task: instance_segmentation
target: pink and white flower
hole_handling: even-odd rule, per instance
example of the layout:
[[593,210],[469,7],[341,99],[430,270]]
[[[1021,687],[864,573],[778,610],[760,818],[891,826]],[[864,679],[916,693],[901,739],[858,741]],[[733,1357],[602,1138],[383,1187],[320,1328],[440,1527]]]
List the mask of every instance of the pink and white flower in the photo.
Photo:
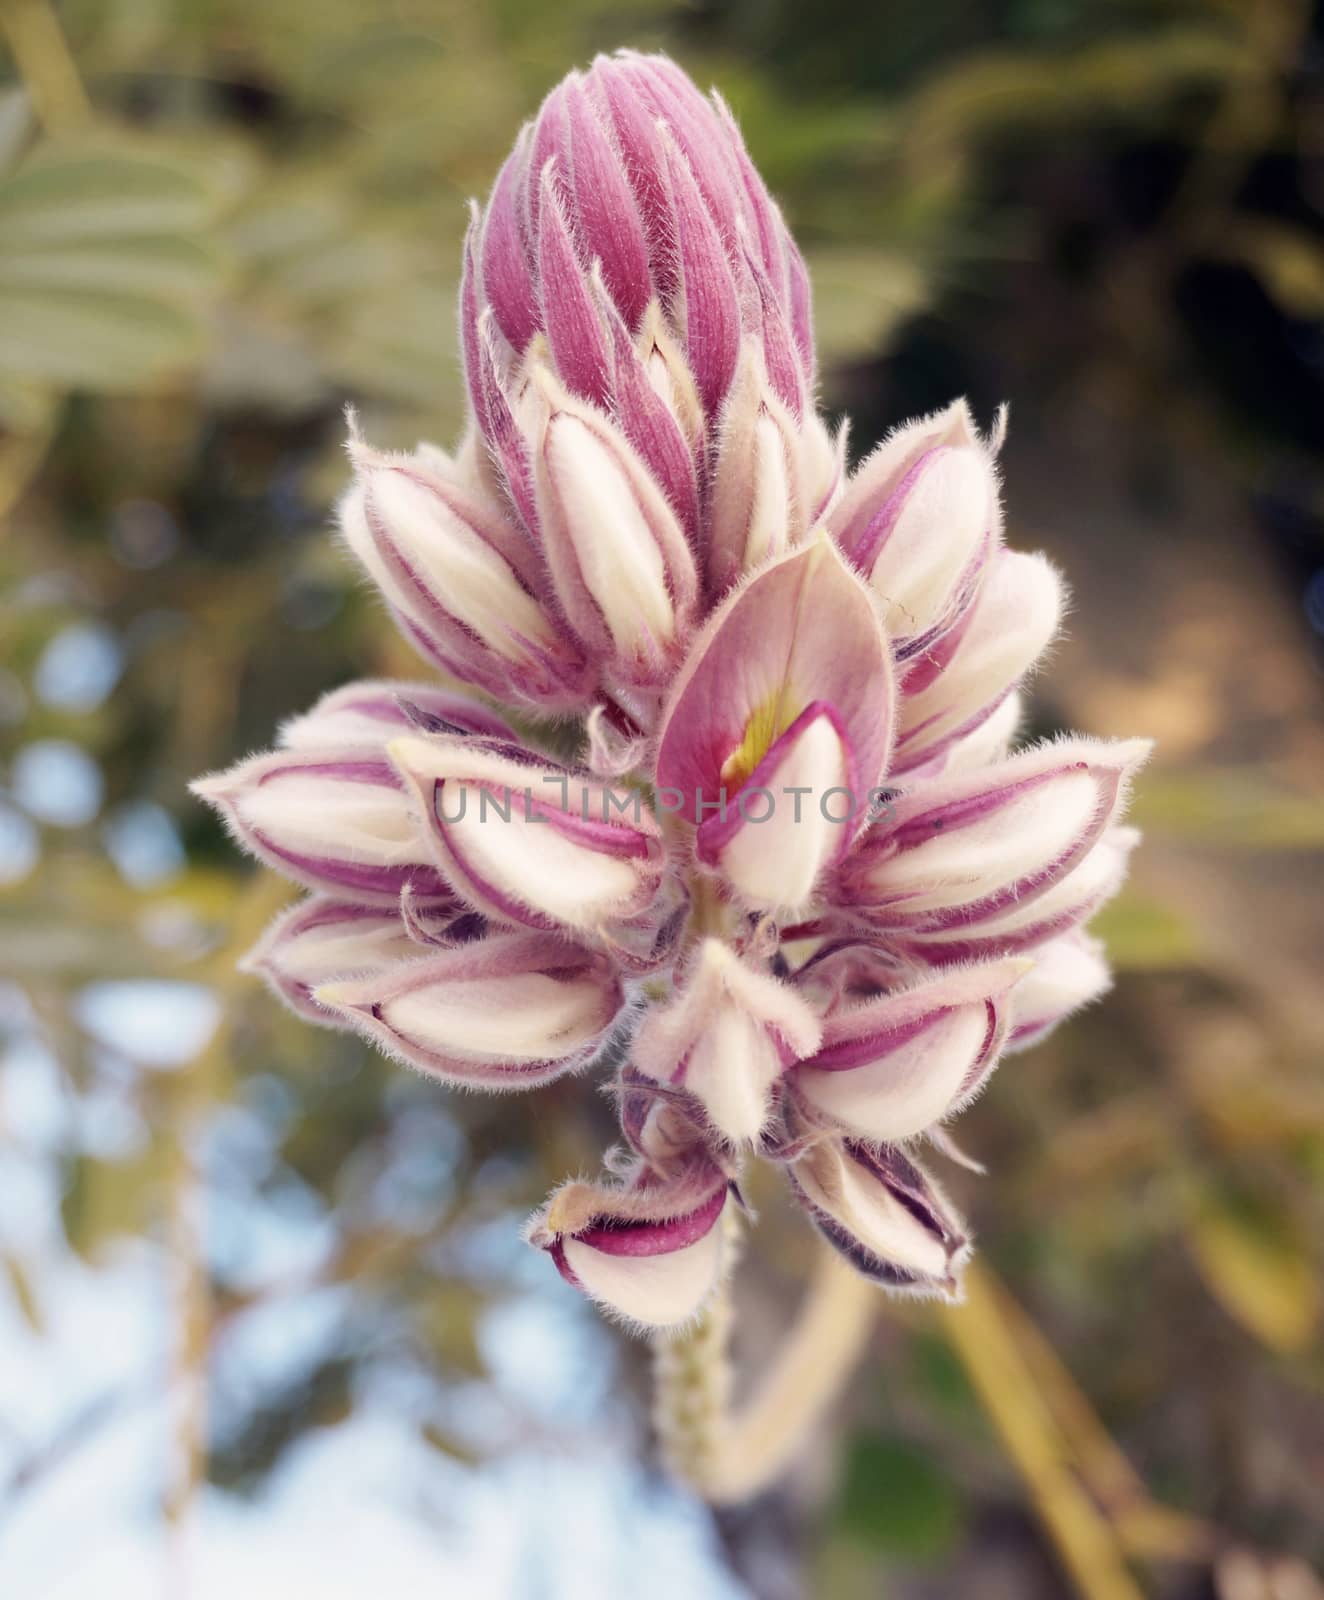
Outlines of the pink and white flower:
[[[342,537],[409,642],[447,681],[348,684],[284,726],[279,747],[195,785],[244,847],[312,894],[278,918],[247,963],[302,1017],[357,1031],[399,1060],[462,1087],[523,1089],[613,1058],[626,1156],[608,1182],[559,1189],[529,1230],[566,1279],[632,1326],[671,1327],[695,1317],[723,1277],[741,1167],[752,1158],[780,1164],[817,1229],[872,1281],[907,1292],[956,1296],[968,1230],[912,1152],[980,1094],[1005,1051],[1030,1045],[1108,988],[1108,965],[1083,925],[1120,886],[1136,836],[1122,816],[1147,743],[1067,737],[1015,752],[1025,688],[1060,628],[1065,588],[1048,559],[1006,545],[997,462],[1001,425],[981,435],[963,401],[896,431],[851,474],[817,411],[808,275],[727,111],[663,58],[624,53],[567,78],[521,134],[465,241],[460,320],[471,424],[453,457],[431,446],[396,456],[351,439],[355,481],[340,505]],[[516,731],[529,712],[574,720],[582,734],[578,758],[553,760]]]

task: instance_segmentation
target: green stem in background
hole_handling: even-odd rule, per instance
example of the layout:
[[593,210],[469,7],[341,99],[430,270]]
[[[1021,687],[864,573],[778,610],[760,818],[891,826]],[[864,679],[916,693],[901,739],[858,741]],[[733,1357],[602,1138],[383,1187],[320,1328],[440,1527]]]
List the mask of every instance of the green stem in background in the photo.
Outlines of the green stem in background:
[[825,1247],[797,1318],[773,1364],[749,1400],[734,1413],[729,1406],[731,1371],[728,1350],[731,1315],[728,1278],[696,1329],[678,1337],[660,1338],[655,1348],[655,1420],[666,1461],[673,1472],[713,1504],[731,1504],[751,1499],[781,1477],[809,1434],[839,1394],[864,1348],[879,1305],[878,1290]]
[[16,68],[27,90],[36,113],[48,135],[56,135],[85,125],[92,118],[92,107],[60,25],[48,0],[0,0],[0,31],[8,43]]
[[947,1335],[1001,1440],[1023,1479],[1041,1519],[1078,1594],[1086,1600],[1142,1600],[1142,1592],[1128,1570],[1116,1533],[1083,1485],[1063,1451],[1051,1412],[1001,1311],[993,1285],[976,1263],[965,1271],[965,1304],[941,1308]]

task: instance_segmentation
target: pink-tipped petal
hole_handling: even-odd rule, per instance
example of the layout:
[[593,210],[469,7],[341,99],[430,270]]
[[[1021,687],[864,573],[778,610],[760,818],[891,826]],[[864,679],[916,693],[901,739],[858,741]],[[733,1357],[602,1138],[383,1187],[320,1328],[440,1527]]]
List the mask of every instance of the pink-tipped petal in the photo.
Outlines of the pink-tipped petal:
[[890,651],[866,589],[827,540],[817,540],[768,564],[727,598],[695,641],[673,687],[663,719],[657,762],[658,785],[678,799],[677,814],[696,824],[730,806],[773,745],[815,702],[829,706],[853,761],[859,824],[863,826],[871,792],[886,768],[891,743],[893,694]]
[[792,987],[753,967],[717,938],[704,939],[674,998],[667,1005],[650,1009],[632,1046],[632,1059],[638,1070],[656,1081],[682,1087],[701,1104],[706,1121],[721,1138],[738,1147],[756,1142],[769,1117],[771,1089],[788,1064],[816,1049],[821,1031],[812,1010]]
[[791,1168],[793,1186],[819,1230],[860,1273],[887,1289],[921,1297],[934,1297],[952,1301],[959,1298],[958,1272],[970,1250],[964,1224],[931,1176],[898,1149],[824,1140],[815,1144]]
[[405,883],[412,882],[422,894],[448,896],[451,892],[433,866],[425,835],[417,825],[407,796],[389,763],[379,750],[336,748],[283,750],[256,756],[225,772],[194,782],[192,791],[214,806],[237,841],[283,875],[311,889],[393,907]]
[[623,1002],[619,980],[604,961],[554,936],[531,933],[505,933],[439,951],[367,978],[333,981],[314,990],[314,999],[397,1059],[450,1082],[497,1091],[536,1086],[587,1064],[610,1030]]
[[954,970],[901,991],[839,1010],[824,1020],[821,1048],[794,1068],[795,1091],[813,1110],[861,1138],[889,1142],[911,1138],[959,1110],[976,1095],[995,1066],[1010,1023],[1010,996],[1031,965],[1027,960],[1012,959]]
[[471,742],[452,738],[400,738],[389,746],[390,757],[412,794],[443,873],[475,907],[492,917],[532,927],[563,927],[593,936],[648,909],[660,888],[664,862],[659,828],[637,791],[614,789],[543,760],[516,760]]

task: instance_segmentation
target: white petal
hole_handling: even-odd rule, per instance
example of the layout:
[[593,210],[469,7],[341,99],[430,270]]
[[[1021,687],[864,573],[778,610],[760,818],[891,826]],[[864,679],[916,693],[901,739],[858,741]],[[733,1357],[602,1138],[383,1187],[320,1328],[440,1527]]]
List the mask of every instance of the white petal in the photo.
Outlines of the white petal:
[[[568,1055],[595,1037],[603,1027],[601,986],[591,980],[559,980],[538,972],[510,978],[452,982],[402,993],[380,1006],[381,1020],[408,1039],[443,1053],[532,1062]],[[331,998],[318,991],[318,1001]]]
[[769,556],[785,549],[791,543],[793,494],[782,435],[774,418],[764,410],[756,424],[754,441],[755,457],[754,488],[744,559],[744,571],[751,571]]
[[738,1145],[756,1140],[768,1118],[770,1089],[783,1070],[782,1046],[798,1057],[816,1049],[821,1034],[818,1021],[803,999],[786,984],[747,965],[731,948],[716,938],[707,938],[679,995],[668,1005],[650,1010],[635,1040],[633,1059],[640,1070],[660,1081],[679,1082],[702,1102],[711,1124],[727,1139]]
[[720,1222],[701,1238],[673,1252],[649,1256],[614,1256],[569,1237],[562,1242],[566,1263],[592,1298],[631,1320],[652,1327],[666,1327],[681,1323],[693,1316],[716,1285],[720,1274],[723,1250],[723,1229]]
[[1121,885],[1129,856],[1138,836],[1131,828],[1114,828],[1101,839],[1076,867],[1048,890],[972,927],[954,928],[946,933],[924,936],[936,941],[961,941],[975,934],[979,939],[1003,937],[1088,907],[1087,914]]
[[947,612],[960,582],[996,519],[995,489],[991,463],[981,447],[943,448],[923,470],[874,564],[869,579],[883,601],[885,626],[893,637],[902,638],[919,634],[939,623]]
[[[761,908],[792,910],[808,901],[823,870],[850,835],[851,825],[845,818],[849,807],[862,805],[862,797],[829,790],[849,790],[849,770],[845,746],[833,723],[825,716],[810,721],[792,744],[769,784],[774,802],[767,822],[748,822],[739,828],[719,854],[722,872],[750,904]],[[752,795],[747,806],[750,817],[759,817],[769,808],[766,796]],[[808,791],[798,796],[792,793],[796,788]]]
[[675,632],[675,617],[660,544],[617,457],[582,420],[568,413],[558,413],[547,424],[545,448],[550,476],[555,486],[583,580],[617,644],[625,649],[649,649],[651,641],[668,642]]
[[321,923],[282,940],[274,950],[266,953],[273,967],[283,976],[313,986],[333,975],[378,971],[398,961],[417,958],[420,947],[408,936],[398,915],[390,914],[377,918],[349,918]]
[[1065,599],[1062,581],[1050,562],[1042,556],[1004,551],[988,570],[965,633],[945,669],[922,691],[902,695],[902,757],[909,756],[956,732],[984,707],[994,703],[1029,671],[1058,631]]
[[862,1137],[891,1143],[919,1134],[949,1113],[983,1048],[989,1025],[985,1004],[955,1007],[916,1037],[879,1060],[862,1066],[835,1070],[799,1068],[796,1082],[808,1101]]
[[1049,868],[1081,840],[1100,807],[1099,782],[1089,772],[1070,772],[1001,806],[973,825],[953,828],[880,863],[872,877],[878,891],[889,897],[906,896],[902,908],[907,914],[971,900]]
[[[370,473],[367,509],[381,518],[413,570],[444,611],[464,623],[496,652],[517,661],[525,654],[519,637],[553,647],[557,638],[538,603],[522,587],[501,555],[449,506],[445,500],[402,472],[381,468]],[[393,586],[388,576],[385,590],[412,616],[428,621],[413,597]],[[370,570],[379,583],[378,571]]]
[[371,864],[389,865],[418,858],[420,841],[407,800],[402,790],[369,783],[337,781],[324,776],[293,770],[239,791],[232,800],[242,823],[285,848],[309,855],[323,855]]
[[1066,1017],[1106,993],[1111,984],[1111,974],[1101,946],[1096,941],[1077,934],[1052,940],[1036,953],[1035,966],[1018,987],[1012,1002],[1013,1029],[1012,1048],[1024,1043],[1034,1043]]
[[951,745],[941,765],[942,775],[953,775],[982,768],[1006,757],[1019,732],[1024,714],[1023,699],[1019,692],[1012,692],[993,713],[972,732]]
[[[808,1198],[880,1259],[922,1277],[940,1281],[950,1274],[949,1250],[941,1237],[923,1224],[869,1172],[827,1145],[813,1158],[796,1166],[795,1176]],[[822,1183],[815,1168],[822,1165]]]

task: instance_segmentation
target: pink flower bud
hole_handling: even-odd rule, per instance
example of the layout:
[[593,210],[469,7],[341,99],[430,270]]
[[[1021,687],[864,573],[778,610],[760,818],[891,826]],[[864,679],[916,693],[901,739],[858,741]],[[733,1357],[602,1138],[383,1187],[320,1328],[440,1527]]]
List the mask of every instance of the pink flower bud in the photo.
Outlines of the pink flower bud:
[[1007,1047],[1008,1051],[1025,1049],[1040,1042],[1074,1012],[1102,997],[1111,988],[1111,975],[1100,942],[1077,930],[1049,941],[1034,952],[1034,966],[1015,992],[1012,1009],[1013,1024]]
[[312,999],[313,989],[334,979],[381,973],[400,962],[417,958],[421,951],[407,931],[398,911],[315,895],[283,911],[241,963],[243,969],[261,975],[275,994],[300,1016],[325,1026],[339,1026],[339,1020]]
[[1122,813],[1131,777],[1151,750],[1147,741],[1102,742],[1076,739],[1039,746],[990,768],[920,786],[894,800],[844,866],[838,884],[838,897],[876,928],[921,935],[959,929],[977,934],[984,921],[1025,906],[1070,874]]
[[339,520],[348,545],[395,610],[407,638],[434,664],[498,697],[550,708],[584,704],[590,679],[583,657],[537,596],[540,577],[533,552],[496,506],[487,505],[454,474],[442,477],[432,460],[386,456],[358,447],[359,482],[341,504]]
[[[892,729],[892,672],[889,650],[867,592],[827,540],[821,538],[765,566],[724,601],[694,643],[674,683],[662,721],[656,767],[658,784],[679,796],[678,814],[690,823],[721,826],[746,786],[759,786],[766,758],[779,765],[787,746],[773,747],[811,707],[831,707],[830,723],[849,758],[856,788],[855,826],[834,830],[846,843],[867,819],[867,792],[878,783],[887,765]],[[819,787],[804,802],[820,811],[825,791]],[[793,812],[793,803],[778,794],[778,811]]]
[[507,922],[545,929],[562,927],[593,936],[646,910],[658,892],[664,868],[658,825],[636,791],[610,788],[528,752],[510,753],[461,738],[400,738],[389,745],[388,755],[412,794],[444,875],[470,903],[488,915]]
[[724,1270],[723,1215],[729,1200],[728,1180],[713,1164],[700,1160],[681,1170],[675,1178],[658,1180],[642,1163],[627,1183],[616,1189],[576,1182],[564,1185],[529,1223],[528,1242],[548,1251],[563,1277],[608,1311],[630,1324],[651,1328],[676,1327],[696,1316],[720,1281]]
[[395,906],[407,883],[422,895],[449,898],[452,893],[434,866],[424,830],[418,826],[409,800],[392,766],[378,750],[332,748],[285,750],[251,758],[226,772],[195,781],[192,791],[214,806],[237,841],[285,876],[309,888],[370,903]]
[[560,392],[548,379],[548,410],[536,454],[537,489],[544,548],[557,597],[579,640],[609,664],[614,678],[638,685],[659,684],[669,676],[693,625],[697,596],[697,572],[684,532],[663,492],[631,446],[606,416]]
[[931,1176],[897,1148],[829,1140],[816,1142],[792,1167],[792,1184],[821,1233],[863,1274],[883,1287],[915,1296],[959,1299],[958,1272],[970,1250],[963,1223]]
[[942,412],[899,429],[860,466],[828,521],[848,558],[865,574],[882,600],[884,623],[902,661],[922,652],[957,619],[974,598],[980,574],[998,541],[1001,521],[992,453],[975,431],[964,400]]
[[976,1095],[995,1066],[1009,1026],[1009,996],[1032,965],[1025,959],[1012,959],[954,970],[860,1004],[846,1005],[824,1018],[821,1048],[794,1068],[794,1092],[813,1110],[861,1138],[889,1142],[911,1138],[960,1109]]
[[619,981],[606,962],[559,939],[540,933],[499,934],[430,954],[373,975],[323,984],[313,991],[316,1003],[334,1012],[392,1056],[445,1080],[497,1090],[531,1087],[586,1065],[611,1028],[624,999]]
[[649,1010],[632,1046],[634,1066],[656,1081],[682,1087],[700,1103],[708,1123],[721,1138],[736,1146],[755,1143],[769,1117],[771,1088],[789,1063],[814,1051],[821,1035],[818,1020],[794,989],[749,965],[719,939],[704,939],[676,996],[666,1005]]
[[901,722],[893,771],[909,771],[935,759],[950,743],[971,733],[990,717],[1035,665],[1058,632],[1065,602],[1063,581],[1046,557],[1002,550],[988,566],[974,602],[959,623],[911,665],[902,681]]
[[[742,326],[755,324],[769,351],[768,372],[777,391],[796,415],[814,380],[807,276],[798,252],[749,158],[727,107],[706,97],[667,59],[624,52],[596,60],[586,74],[572,74],[548,96],[534,123],[524,130],[494,184],[470,267],[463,314],[467,365],[476,364],[472,320],[488,305],[516,363],[540,333],[546,335],[560,380],[582,398],[606,405],[608,396],[600,330],[588,316],[587,280],[597,262],[613,306],[632,337],[638,334],[648,307],[658,305],[683,351],[711,428],[732,382]],[[488,432],[482,404],[475,405],[481,426]]]

